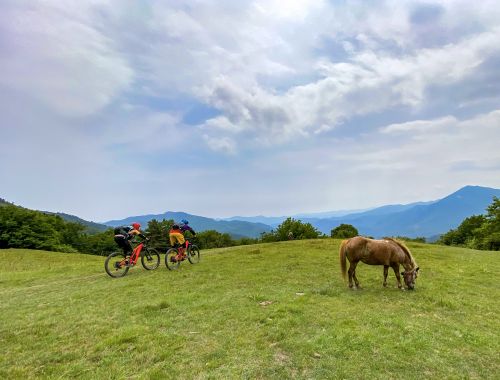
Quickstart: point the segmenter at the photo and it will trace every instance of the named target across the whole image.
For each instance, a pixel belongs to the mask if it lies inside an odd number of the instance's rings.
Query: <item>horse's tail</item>
[[[349,240],[350,239],[347,239],[342,241],[340,246],[339,253],[340,265],[343,279],[346,280],[346,274],[347,270],[346,261],[346,246]]]

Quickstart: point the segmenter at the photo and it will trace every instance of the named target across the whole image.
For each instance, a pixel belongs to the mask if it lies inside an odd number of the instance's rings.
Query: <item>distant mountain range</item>
[[[500,197],[500,189],[496,189],[477,186],[466,186],[444,198],[431,202],[415,203],[407,205],[393,205],[380,207],[361,213],[347,215],[340,217],[321,219],[304,219],[303,222],[309,222],[324,233],[329,233],[331,229],[343,223],[354,225],[362,235],[377,237],[390,236],[423,237],[427,238],[442,234],[459,225],[466,218],[473,215],[485,214],[487,206],[491,204],[494,196]]]
[[[244,237],[258,238],[264,232],[270,232],[271,226],[261,223],[256,223],[238,220],[220,220],[189,214],[182,212],[172,212],[168,211],[162,214],[153,214],[129,217],[124,219],[107,221],[103,223],[109,226],[113,226],[127,225],[136,222],[140,223],[145,227],[150,220],[155,219],[159,221],[163,219],[167,220],[171,219],[175,221],[179,221],[183,219],[187,219],[194,230],[197,231],[215,230],[222,233],[227,233],[236,239]]]
[[[477,186],[465,186],[459,190],[439,200],[428,202],[419,202],[402,205],[388,205],[371,209],[335,211],[321,213],[301,214],[291,216],[295,219],[310,223],[320,231],[328,235],[332,229],[344,223],[354,225],[361,235],[377,237],[390,236],[425,237],[432,238],[457,227],[467,217],[486,213],[486,209],[492,202],[494,197],[500,198],[500,189]],[[264,232],[268,232],[283,222],[288,216],[258,216],[244,217],[238,216],[222,219],[216,219],[179,212],[168,211],[161,214],[152,214],[129,217],[124,219],[107,221],[102,223],[89,222],[73,215],[61,213],[54,213],[69,221],[81,223],[86,226],[89,232],[99,232],[111,227],[138,222],[145,227],[150,220],[172,219],[176,221],[183,219],[188,219],[192,227],[197,231],[215,230],[224,233],[229,233],[233,238],[250,237],[257,238]],[[9,203],[0,198],[0,206]]]
[[[338,217],[360,212],[371,210],[372,209],[350,210],[345,210],[324,212],[299,214],[287,216],[279,216],[275,217],[271,216],[261,216],[263,215],[246,217],[242,216],[235,216],[227,218],[222,218],[218,220],[234,221],[235,220],[245,221],[255,223],[261,223],[265,224],[274,228],[278,226],[285,220],[289,217],[291,217],[297,220],[316,218],[318,219],[334,217]]]
[[[85,220],[73,215],[68,214],[59,212],[55,213],[44,211],[44,213],[57,215],[64,219],[65,220],[70,222],[79,223],[85,226],[86,226],[88,233],[95,233],[102,232],[110,228],[110,226]]]
[[[328,235],[332,229],[343,223],[354,225],[361,235],[377,237],[392,236],[422,237],[431,238],[444,233],[457,226],[466,218],[473,215],[485,214],[487,206],[491,204],[494,196],[500,197],[500,189],[496,189],[477,186],[467,186],[446,197],[435,201],[410,203],[405,205],[388,205],[367,210],[341,211],[334,211],[322,213],[294,215],[293,218],[310,223],[320,231]],[[220,232],[226,232],[236,237],[241,236],[258,237],[262,232],[266,232],[282,223],[288,216],[255,216],[247,217],[237,216],[219,220],[192,215],[180,212],[167,212],[163,214],[138,216],[123,219],[104,222],[104,224],[114,226],[138,221],[144,224],[153,219],[173,219],[177,221],[184,218],[189,220],[194,229],[199,231],[214,229]]]
[[[418,202],[405,205],[390,205],[374,208],[355,210],[349,210],[335,211],[316,213],[308,213],[285,216],[274,217],[272,216],[249,216],[251,217],[236,216],[219,220],[228,220],[232,221],[237,220],[246,221],[254,223],[261,223],[266,224],[274,228],[278,226],[289,217],[294,219],[308,222],[314,225],[321,220],[328,220],[330,219],[335,220],[356,215],[374,214],[384,215],[405,210],[417,205],[433,204],[434,200],[430,202]]]

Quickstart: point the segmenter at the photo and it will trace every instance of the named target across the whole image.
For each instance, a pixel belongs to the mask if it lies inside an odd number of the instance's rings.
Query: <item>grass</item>
[[[358,265],[358,277],[364,290],[348,290],[340,276],[337,239],[275,243],[202,251],[202,261],[194,266],[184,261],[177,272],[169,272],[163,265],[151,273],[139,267],[133,268],[125,278],[112,279],[103,272],[104,257],[25,250],[2,250],[0,273],[0,378],[13,379],[45,378],[234,379],[397,379],[401,378],[468,379],[499,378],[500,368],[500,308],[499,253],[410,243],[409,247],[421,269],[415,292],[396,289],[394,274],[390,271],[388,288],[382,288],[382,267]]]

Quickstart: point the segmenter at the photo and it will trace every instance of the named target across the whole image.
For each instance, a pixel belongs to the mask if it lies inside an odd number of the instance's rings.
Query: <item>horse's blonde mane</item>
[[[384,239],[392,242],[398,245],[404,252],[409,259],[411,264],[413,268],[417,267],[417,265],[414,259],[409,250],[403,243],[392,238],[386,238]]]

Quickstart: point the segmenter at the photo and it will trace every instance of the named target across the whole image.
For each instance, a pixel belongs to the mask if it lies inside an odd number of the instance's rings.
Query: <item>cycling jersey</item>
[[[146,238],[140,231],[136,229],[131,226],[121,226],[115,228],[114,231],[115,234],[114,237],[115,242],[123,249],[125,255],[130,255],[133,249],[129,241],[135,236],[138,236],[144,239]]]
[[[181,229],[171,229],[169,232],[169,237],[171,246],[175,246],[176,244],[177,243],[181,245],[184,245],[185,243],[185,239]]]
[[[187,231],[191,232],[194,235],[196,235],[195,231],[188,225],[186,224],[184,224],[180,226],[180,229],[182,233],[185,233]]]
[[[122,226],[114,228],[115,238],[124,238],[128,240],[129,240],[135,236],[138,235],[143,238],[145,238],[145,236],[138,230],[130,226]]]

